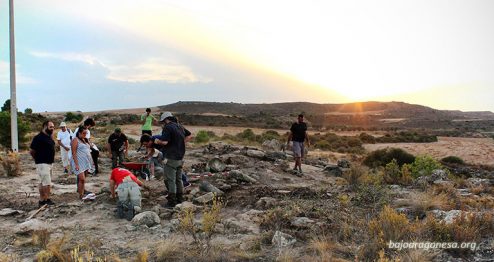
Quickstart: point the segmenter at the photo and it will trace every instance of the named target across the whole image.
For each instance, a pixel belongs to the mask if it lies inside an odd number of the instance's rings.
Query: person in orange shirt
[[[119,218],[125,218],[130,221],[136,213],[140,212],[141,208],[141,187],[146,188],[146,186],[133,174],[129,170],[122,168],[117,167],[113,169],[110,178],[110,190],[112,198],[115,199],[118,194],[117,210],[117,214]]]

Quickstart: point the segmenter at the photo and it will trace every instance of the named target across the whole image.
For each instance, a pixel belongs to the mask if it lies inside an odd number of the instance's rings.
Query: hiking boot
[[[40,208],[46,204],[46,200],[42,200],[44,201],[38,201],[38,204],[39,208]]]
[[[117,217],[121,219],[124,218],[124,208],[122,203],[120,202],[117,203],[117,208],[116,213],[117,211]]]
[[[176,203],[179,204],[183,202],[184,201],[183,197],[183,193],[177,193],[176,196]]]
[[[51,199],[47,199],[45,202],[45,204],[49,205],[50,206],[55,205],[55,204]]]
[[[133,205],[129,203],[130,204],[124,205],[124,216],[126,220],[131,221],[133,218],[135,214]]]
[[[167,199],[168,200],[166,204],[163,206],[168,209],[173,209],[176,205],[177,203],[176,198],[176,194],[174,193],[169,193]]]

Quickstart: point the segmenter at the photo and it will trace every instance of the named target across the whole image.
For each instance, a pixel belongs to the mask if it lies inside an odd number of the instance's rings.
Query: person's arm
[[[79,169],[77,156],[77,152],[78,140],[77,138],[72,140],[71,145],[72,158],[74,162],[75,166],[75,170],[78,171]]]
[[[135,175],[131,174],[130,173],[130,178],[136,183],[140,186],[143,187],[144,187],[143,181],[142,183]]]
[[[35,150],[31,148],[29,152],[33,159],[35,158],[36,151]]]
[[[111,197],[114,198],[116,197],[115,190],[115,182],[111,177],[110,179],[110,184],[109,188],[110,186]]]
[[[305,133],[305,141],[307,142],[307,146],[310,146],[311,145],[310,142],[309,136],[307,130]]]
[[[127,139],[126,139],[124,143],[124,153],[126,157],[128,155],[128,151],[129,143]]]
[[[192,140],[193,137],[192,136],[191,132],[188,130],[184,128],[185,140],[186,143]]]
[[[164,141],[157,138],[155,138],[154,142],[156,145],[160,145],[164,146],[168,144],[168,141]]]
[[[292,140],[293,134],[290,130],[289,136],[288,134],[287,144],[288,146],[291,140]]]
[[[107,143],[106,146],[107,151],[110,156],[111,154],[111,147],[110,143]]]

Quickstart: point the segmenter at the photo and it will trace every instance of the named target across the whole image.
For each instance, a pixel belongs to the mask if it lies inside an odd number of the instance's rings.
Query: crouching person
[[[116,195],[118,195],[117,208],[117,214],[119,218],[125,218],[130,221],[134,217],[135,213],[141,212],[141,188],[146,186],[133,174],[129,170],[122,168],[118,168],[113,169],[110,178],[110,189],[112,198],[116,199]]]

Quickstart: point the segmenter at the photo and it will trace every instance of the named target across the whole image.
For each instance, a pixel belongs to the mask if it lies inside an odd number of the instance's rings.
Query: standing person
[[[52,137],[54,130],[54,126],[53,122],[49,121],[45,121],[42,125],[42,131],[38,135],[34,136],[30,146],[30,153],[33,158],[35,162],[36,168],[36,172],[40,179],[39,190],[40,196],[39,205],[40,207],[46,204],[49,205],[54,205],[54,202],[50,199],[51,189],[51,183],[52,165],[54,161],[55,153],[55,143]]]
[[[114,200],[118,194],[117,213],[120,218],[125,218],[130,221],[133,217],[136,212],[140,212],[141,208],[141,194],[140,187],[145,187],[145,185],[133,174],[128,170],[123,168],[114,168],[111,173],[110,180],[110,188],[111,196]]]
[[[72,156],[71,161],[72,172],[77,176],[77,190],[81,199],[85,200],[85,199],[93,197],[95,195],[93,193],[85,191],[85,181],[87,174],[93,171],[93,164],[90,151],[90,147],[89,142],[87,138],[86,139],[88,131],[86,127],[80,126],[75,134],[76,137],[72,140],[71,145]]]
[[[87,130],[86,138],[90,146],[90,153],[95,167],[93,175],[97,175],[99,172],[98,158],[99,156],[99,150],[96,145],[92,143],[91,138],[90,129],[94,127],[95,125],[95,121],[91,118],[87,118],[83,123],[83,125]],[[76,128],[75,133],[79,132]]]
[[[173,121],[174,119],[173,115],[169,112],[164,112],[161,116],[160,120],[164,125],[161,137],[153,139],[154,144],[163,146],[165,161],[164,171],[169,191],[167,198],[167,203],[165,207],[169,208],[173,208],[177,203],[181,203],[183,200],[183,186],[181,176],[182,174],[183,158],[185,154],[185,144],[188,139],[190,139],[191,133],[181,125]]]
[[[61,122],[60,125],[61,130],[57,133],[57,142],[60,147],[60,150],[62,163],[64,170],[64,174],[67,175],[69,171],[68,172],[69,159],[71,155],[71,145],[70,145],[73,135],[73,134],[69,128],[68,129],[65,122]]]
[[[151,114],[151,110],[150,108],[146,108],[146,114],[145,112],[142,116],[141,114],[141,121],[143,121],[143,124],[141,129],[142,131],[142,135],[146,134],[150,134],[148,135],[152,136],[152,127],[153,121],[157,121],[157,119]]]
[[[118,165],[121,165],[124,160],[124,156],[126,156],[128,152],[128,148],[129,144],[126,135],[122,133],[120,128],[115,128],[114,133],[113,133],[109,136],[107,146],[107,150],[110,152],[112,160],[112,169],[116,168],[117,166],[117,158],[118,160]]]
[[[293,152],[295,161],[295,165],[293,169],[296,172],[298,167],[298,173],[302,174],[301,164],[304,153],[304,141],[306,141],[308,146],[310,146],[309,136],[308,136],[306,123],[304,122],[304,118],[303,114],[299,114],[296,123],[293,123],[290,129],[290,133],[287,142],[288,146],[291,140],[293,143]]]

